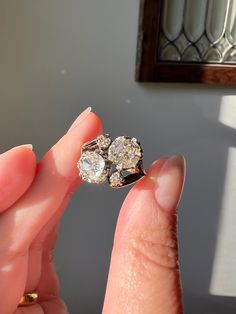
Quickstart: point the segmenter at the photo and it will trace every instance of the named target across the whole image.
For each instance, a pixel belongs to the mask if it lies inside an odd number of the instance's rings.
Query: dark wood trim
[[[154,67],[153,76],[149,77],[148,81],[157,82],[177,82],[198,83],[211,84],[232,85],[236,85],[236,65],[223,65],[219,66],[215,65],[207,65],[185,64],[178,65],[180,64],[157,63]]]
[[[157,61],[157,50],[159,37],[160,21],[160,16],[162,0],[140,0],[140,8],[138,32],[136,63],[136,69],[135,80],[141,82],[179,82],[198,83],[211,84],[232,85],[236,85],[236,65],[202,64],[189,64],[165,63]]]
[[[140,10],[138,32],[137,48],[136,63],[136,81],[149,81],[150,79],[155,77],[155,73],[154,69],[156,64],[156,55],[157,43],[159,31],[160,18],[161,4],[162,0],[140,0]]]

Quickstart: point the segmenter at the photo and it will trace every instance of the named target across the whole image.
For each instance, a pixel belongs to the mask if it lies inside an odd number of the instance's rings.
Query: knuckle
[[[178,253],[177,236],[175,231],[169,228],[158,228],[158,230],[150,230],[146,232],[132,238],[130,242],[130,251],[135,260],[145,269],[149,269],[150,267],[155,268],[178,269]]]

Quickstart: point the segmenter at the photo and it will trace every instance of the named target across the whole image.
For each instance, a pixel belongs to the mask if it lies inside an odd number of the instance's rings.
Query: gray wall
[[[22,143],[32,143],[39,159],[65,131],[78,113],[88,105],[92,105],[94,111],[98,113],[104,122],[105,130],[114,136],[124,134],[135,136],[142,142],[145,153],[145,167],[154,160],[164,155],[182,153],[187,157],[188,173],[185,190],[179,213],[180,255],[186,313],[212,313],[216,314],[235,313],[236,303],[234,297],[210,296],[209,290],[220,215],[229,147],[234,147],[236,131],[233,127],[219,121],[220,108],[223,98],[226,105],[236,106],[236,95],[229,98],[224,96],[235,95],[235,89],[194,85],[140,84],[134,82],[134,75],[138,9],[138,0],[66,0],[43,0],[39,1],[25,0],[18,1],[0,0],[0,94],[1,112],[0,117],[1,151]],[[114,230],[120,205],[128,189],[114,191],[104,186],[83,185],[75,195],[63,220],[56,253],[56,261],[62,284],[62,294],[67,303],[71,313],[101,313]],[[236,276],[231,279],[236,282]]]

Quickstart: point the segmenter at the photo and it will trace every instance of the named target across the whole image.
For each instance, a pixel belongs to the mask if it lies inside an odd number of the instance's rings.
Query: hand
[[[55,244],[60,218],[74,191],[81,183],[76,166],[76,162],[79,158],[82,144],[102,133],[102,126],[98,117],[88,109],[77,118],[69,130],[45,155],[38,163],[33,152],[28,146],[17,147],[0,155],[0,232],[1,236],[0,247],[0,314],[24,313],[35,314],[41,313],[56,314],[68,313],[65,305],[59,295],[59,283],[53,264],[52,255]],[[121,209],[116,231],[103,312],[103,314],[153,313],[177,314],[182,313],[182,307],[178,265],[178,257],[176,233],[176,209],[181,195],[185,174],[185,165],[182,157],[177,156],[168,159],[164,158],[152,164],[148,171],[147,176],[140,180],[130,191]],[[37,304],[27,307],[18,307],[19,301],[24,292],[37,291],[39,298]]]

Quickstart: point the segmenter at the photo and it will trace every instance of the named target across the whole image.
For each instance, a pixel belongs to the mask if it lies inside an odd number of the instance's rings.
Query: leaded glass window
[[[236,0],[164,0],[162,4],[161,15],[161,23],[160,38],[158,54],[158,60],[163,61],[188,62],[223,63],[236,63]]]

